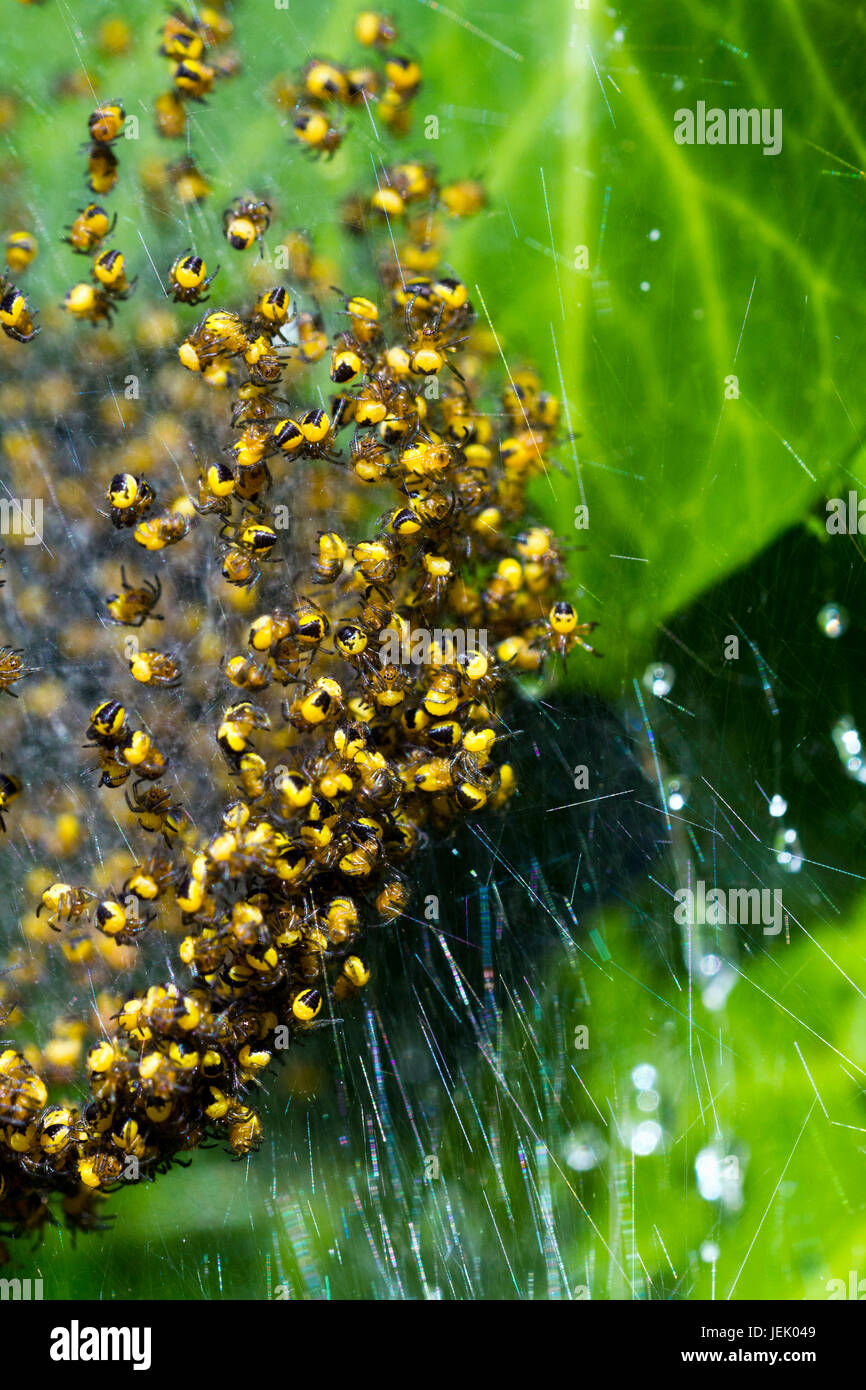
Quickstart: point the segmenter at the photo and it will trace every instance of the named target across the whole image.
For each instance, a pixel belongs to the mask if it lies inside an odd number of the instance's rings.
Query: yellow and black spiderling
[[[5,254],[6,264],[13,273],[22,273],[32,264],[38,253],[38,243],[36,238],[32,233],[18,230],[8,233],[5,240]]]
[[[6,828],[5,817],[13,800],[21,794],[22,787],[18,779],[6,772],[0,771],[0,828],[5,832]]]
[[[8,281],[0,277],[0,324],[6,336],[19,343],[29,343],[41,331],[34,321],[34,315],[29,306],[27,297]]]
[[[124,254],[114,248],[102,252],[94,259],[92,272],[95,280],[113,298],[126,298],[137,281],[128,282],[126,275],[126,264]]]
[[[238,197],[223,214],[223,223],[225,238],[233,249],[241,251],[247,250],[257,241],[262,255],[264,251],[263,236],[270,224],[270,205],[264,201]]]
[[[70,244],[78,254],[88,254],[108,235],[112,232],[116,224],[117,215],[110,219],[107,212],[99,204],[90,203],[79,212],[68,231],[68,235],[64,240]]]
[[[90,323],[95,327],[103,321],[110,322],[112,315],[116,308],[113,298],[101,284],[91,284],[87,282],[79,282],[68,290],[65,296],[62,307],[73,319]]]
[[[0,648],[0,692],[17,698],[17,692],[12,688],[16,683],[34,674],[35,668],[28,667],[23,659],[24,654],[23,650],[5,646]]]
[[[111,480],[106,496],[111,506],[111,520],[116,527],[131,527],[137,525],[150,510],[155,500],[155,493],[150,484],[141,476],[137,477],[130,473],[117,473]]]
[[[141,585],[137,587],[129,584],[123,567],[121,565],[121,590],[108,596],[105,602],[110,621],[119,625],[134,627],[140,627],[148,620],[163,621],[163,615],[153,612],[160,600],[162,592],[161,582],[158,577],[152,580],[145,579]]]
[[[115,186],[119,176],[119,162],[117,156],[107,143],[93,143],[88,158],[87,174],[88,186],[93,193],[101,197],[110,193]]]
[[[88,119],[88,129],[91,139],[98,145],[108,144],[117,138],[123,127],[126,116],[123,104],[120,100],[114,100],[103,103],[94,110]]]
[[[345,134],[344,130],[332,122],[327,112],[319,107],[307,104],[298,107],[293,114],[292,127],[296,138],[312,153],[331,157],[341,145]]]
[[[185,57],[174,65],[173,74],[174,85],[181,96],[201,102],[212,89],[216,73],[215,69],[197,58]]]
[[[190,304],[196,304],[210,298],[205,292],[213,281],[219,271],[219,265],[208,275],[204,260],[192,251],[187,251],[176,257],[169,271],[169,279],[172,296],[175,301]]]
[[[398,36],[396,25],[390,16],[381,12],[366,10],[360,12],[355,21],[354,32],[356,39],[365,46],[386,47],[395,41]]]
[[[173,688],[181,682],[181,673],[177,661],[169,654],[157,651],[147,651],[135,650],[129,660],[130,673],[133,679],[142,684],[156,687]]]
[[[292,311],[292,305],[289,291],[283,286],[275,286],[262,294],[256,304],[253,317],[254,325],[272,333],[281,328],[288,322]]]

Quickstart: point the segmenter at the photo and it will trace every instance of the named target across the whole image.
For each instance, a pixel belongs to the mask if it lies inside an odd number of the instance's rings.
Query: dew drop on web
[[[817,615],[817,622],[820,629],[828,638],[835,640],[845,633],[849,624],[849,616],[845,608],[834,603],[828,603],[821,608]]]
[[[673,667],[666,663],[651,663],[645,670],[642,681],[644,688],[657,697],[667,696],[673,688],[676,673]]]

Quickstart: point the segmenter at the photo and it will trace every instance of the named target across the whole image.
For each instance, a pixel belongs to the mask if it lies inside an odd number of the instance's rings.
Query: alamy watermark
[[[826,505],[827,515],[825,525],[828,534],[866,534],[866,498],[860,498],[856,491],[850,490],[845,498],[832,498],[827,500]]]
[[[680,108],[674,114],[674,140],[679,145],[763,145],[763,155],[776,156],[781,152],[783,140],[783,114],[781,108],[740,108],[725,110],[721,108],[708,108],[704,101],[698,101],[696,109]]]
[[[43,1301],[43,1278],[34,1279],[13,1277],[14,1278],[0,1278],[0,1301]]]
[[[763,925],[763,935],[777,935],[781,932],[784,914],[781,889],[733,889],[707,888],[704,880],[698,880],[694,888],[680,888],[674,894],[677,904],[673,914],[677,925]]]
[[[25,545],[42,544],[43,523],[43,498],[28,498],[20,499],[14,498],[0,498],[0,536],[23,536]]]
[[[450,660],[459,661],[477,655],[486,655],[488,650],[488,633],[486,629],[411,629],[407,627],[401,632],[394,628],[383,629],[379,635],[381,665],[429,665],[436,655],[447,654]]]
[[[108,1362],[130,1362],[134,1371],[149,1370],[152,1362],[152,1331],[150,1327],[129,1326],[109,1327],[81,1326],[78,1320],[73,1319],[69,1326],[58,1326],[51,1330],[49,1352],[50,1360],[57,1362],[95,1361]]]
[[[842,1278],[831,1278],[825,1285],[829,1301],[847,1300],[852,1301],[866,1301],[866,1279],[860,1278],[860,1271],[849,1269],[847,1283]]]

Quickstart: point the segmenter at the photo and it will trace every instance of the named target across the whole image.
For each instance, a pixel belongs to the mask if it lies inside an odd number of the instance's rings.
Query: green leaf
[[[568,533],[575,501],[589,503],[590,529],[571,533],[588,548],[574,556],[573,572],[587,590],[586,615],[602,619],[597,641],[605,663],[573,662],[572,678],[613,688],[651,648],[655,626],[746,560],[807,513],[857,453],[863,418],[858,345],[866,296],[857,252],[864,142],[858,127],[862,73],[848,13],[830,4],[775,0],[760,5],[675,2],[661,6],[623,5],[609,22],[600,6],[558,13],[559,33],[545,29],[546,60],[534,59],[535,90],[493,152],[494,187],[515,218],[513,241],[480,263],[487,229],[472,229],[484,294],[509,354],[533,350],[555,375],[555,338],[576,439],[577,465],[566,446],[557,453],[568,475],[538,486],[538,498],[561,533]],[[784,144],[778,156],[764,155],[760,146],[679,145],[674,141],[675,111],[711,107],[780,109]],[[574,271],[572,258],[578,243],[588,245],[591,274]]]

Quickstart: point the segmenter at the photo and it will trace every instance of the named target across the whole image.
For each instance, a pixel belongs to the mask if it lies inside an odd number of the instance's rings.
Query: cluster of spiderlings
[[[341,291],[330,333],[321,307],[335,276],[299,232],[284,236],[293,284],[263,288],[249,308],[210,308],[168,356],[172,319],[160,308],[141,321],[140,342],[155,358],[152,401],[163,395],[165,410],[148,418],[137,403],[107,399],[96,423],[107,439],[86,477],[101,474],[107,508],[81,521],[82,550],[106,557],[96,567],[106,643],[119,626],[130,685],[90,647],[92,628],[63,609],[62,649],[97,667],[101,693],[78,726],[105,805],[87,806],[88,825],[103,830],[128,811],[136,850],[101,854],[98,872],[54,878],[40,868],[26,877],[36,910],[21,917],[25,948],[9,957],[14,974],[0,982],[1,1026],[18,1025],[22,991],[41,982],[57,958],[93,1005],[91,1022],[61,1015],[48,1042],[0,1050],[0,1226],[30,1230],[48,1218],[50,1195],[60,1194],[67,1220],[85,1228],[98,1224],[98,1197],[125,1183],[152,1178],[210,1137],[242,1156],[258,1147],[263,1126],[251,1099],[274,1054],[323,1025],[369,981],[363,933],[396,921],[411,905],[407,864],[425,838],[446,836],[461,818],[502,808],[516,787],[498,697],[513,673],[534,673],[586,642],[591,627],[560,594],[565,565],[553,534],[528,516],[527,485],[546,466],[559,432],[559,406],[531,368],[511,373],[498,405],[490,397],[497,344],[477,323],[466,286],[439,267],[443,216],[476,212],[484,198],[475,183],[445,185],[425,164],[404,162],[356,201],[370,211],[352,230],[369,233],[406,214],[407,241],[374,246],[381,285],[375,296]],[[77,860],[86,840],[80,809],[66,805],[52,822],[29,807],[25,785],[23,827],[28,843],[60,862]],[[87,393],[60,370],[43,376],[27,416],[74,420]],[[51,445],[50,428],[6,431],[1,445],[14,485]],[[244,198],[225,213],[225,237],[243,251],[269,228],[269,206]],[[118,995],[116,974],[140,953],[152,968],[176,941],[177,977]],[[191,250],[176,256],[168,276],[172,299],[195,305],[213,278]],[[33,697],[43,723],[79,705],[93,686],[82,669],[75,690],[44,680]],[[69,229],[73,249],[91,252],[111,230],[105,210],[91,205]],[[308,551],[300,574],[270,568],[291,515],[293,559]],[[356,32],[365,42],[390,42],[391,22],[365,13]],[[0,651],[0,686],[30,673],[17,649]],[[0,414],[8,422],[22,407],[22,385],[14,381],[0,390]],[[128,579],[126,566],[157,554],[164,577]],[[312,370],[327,359],[335,393],[317,404]],[[65,1097],[83,1060],[89,1096],[76,1107]],[[179,487],[175,464],[192,442],[197,474]],[[118,352],[108,336],[95,348],[94,375]],[[61,490],[60,503],[80,509],[79,474]],[[19,596],[22,622],[40,599],[34,584]],[[159,622],[172,634],[158,646],[138,635]],[[0,814],[22,787],[0,783]],[[143,716],[129,708],[133,689],[145,703]],[[220,713],[206,724],[221,682]]]
[[[21,343],[28,343],[41,331],[35,322],[35,311],[31,311],[27,298],[7,276],[3,275],[0,279],[0,326],[7,337]],[[13,230],[5,237],[5,256],[7,267],[16,276],[26,271],[38,253],[38,246],[35,236],[26,230]]]
[[[88,157],[87,177],[89,190],[97,196],[104,196],[111,192],[117,183],[119,167],[117,156],[112,146],[122,131],[125,119],[125,111],[121,100],[111,100],[98,105],[88,118],[88,130],[91,142]]]
[[[105,209],[97,203],[89,203],[84,209],[80,209],[65,239],[76,253],[86,255],[96,252],[91,266],[91,281],[79,281],[66,292],[62,307],[75,320],[88,322],[95,326],[103,321],[110,322],[119,301],[127,299],[135,287],[136,279],[128,280],[124,254],[118,249],[99,250],[100,243],[116,226],[116,215],[111,222]],[[114,100],[100,104],[89,116],[88,127],[92,141],[89,159],[89,189],[97,195],[104,196],[114,188],[118,175],[118,160],[111,146],[122,131],[126,117],[122,101]]]
[[[231,57],[218,57],[212,52],[227,42],[233,34],[233,25],[226,15],[216,8],[204,6],[195,15],[188,15],[178,8],[164,21],[160,52],[171,64],[172,87],[155,100],[155,118],[157,133],[165,139],[181,139],[187,134],[188,121],[185,103],[191,100],[201,103],[212,90],[215,80],[232,76],[238,69],[237,61]]]
[[[407,134],[411,124],[413,100],[421,88],[422,70],[416,59],[395,54],[393,46],[398,37],[397,27],[390,16],[375,11],[363,11],[357,18],[354,31],[356,41],[366,49],[378,51],[382,60],[381,70],[368,61],[344,65],[316,57],[310,60],[299,75],[282,74],[273,82],[272,91],[277,103],[291,112],[291,125],[294,136],[312,155],[331,157],[342,143],[347,131],[339,122],[339,113],[365,107],[374,130],[378,119],[395,135]]]
[[[394,236],[393,223],[406,223],[406,240],[396,245],[397,261],[392,258],[383,262],[383,278],[392,279],[398,275],[397,267],[414,272],[431,272],[440,263],[444,226],[439,213],[458,218],[474,215],[483,208],[485,200],[483,186],[476,180],[467,179],[440,186],[434,166],[416,161],[405,161],[377,171],[375,189],[354,194],[345,199],[341,208],[341,225],[352,236],[368,237],[378,224],[386,223]]]

